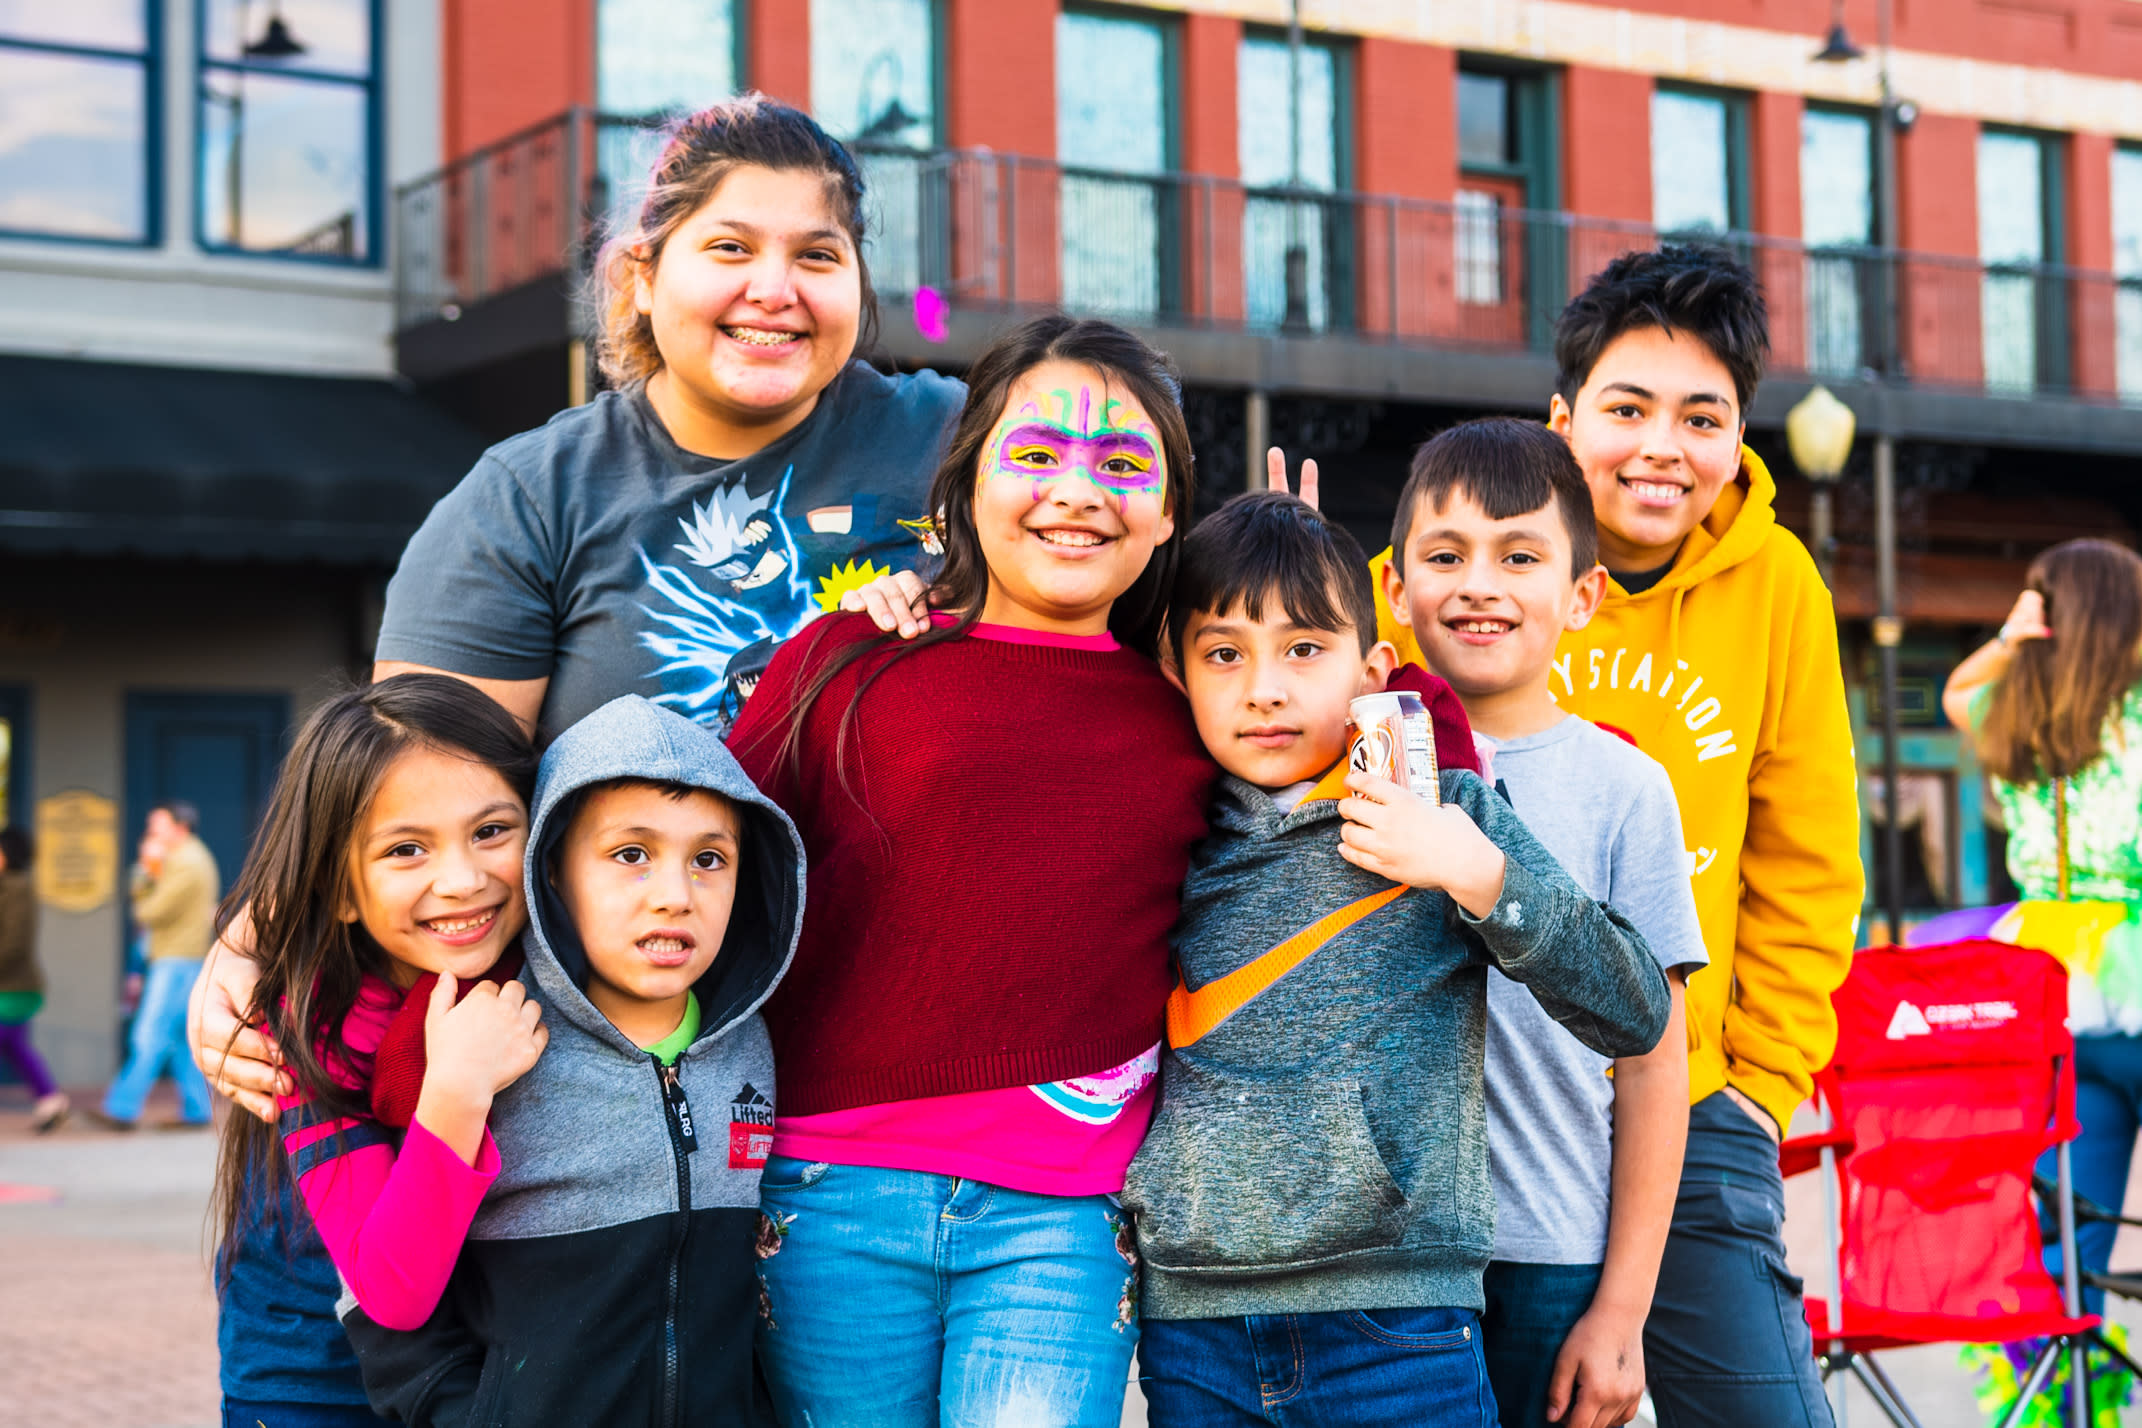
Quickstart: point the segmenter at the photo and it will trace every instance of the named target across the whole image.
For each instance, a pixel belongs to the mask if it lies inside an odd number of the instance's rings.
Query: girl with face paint
[[[1138,1330],[1136,1249],[1115,1197],[1150,1119],[1179,890],[1214,775],[1180,697],[1152,661],[1193,489],[1190,448],[1174,377],[1163,357],[1119,327],[1049,316],[1006,336],[970,371],[971,396],[931,491],[945,553],[932,628],[905,644],[853,613],[824,619],[776,653],[731,740],[748,773],[795,819],[811,855],[804,934],[788,976],[765,1010],[781,1080],[760,1209],[761,1355],[781,1420],[826,1425],[935,1425],[941,1421],[1116,1425]]]

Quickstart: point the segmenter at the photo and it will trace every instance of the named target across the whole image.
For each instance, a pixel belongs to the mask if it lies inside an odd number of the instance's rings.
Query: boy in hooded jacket
[[[474,1223],[444,1300],[425,1327],[405,1334],[379,1328],[347,1297],[338,1308],[358,1355],[375,1412],[411,1424],[770,1424],[751,1360],[760,1293],[759,1177],[771,1144],[774,1081],[770,1041],[757,1011],[787,969],[800,928],[806,858],[794,826],[752,785],[715,734],[633,695],[612,701],[564,733],[542,759],[528,847],[526,980],[552,1037],[534,1069],[495,1100],[489,1120],[503,1166]]]
[[[1785,1266],[1777,1141],[1836,1045],[1832,994],[1848,973],[1865,882],[1859,858],[1857,776],[1831,599],[1805,547],[1776,521],[1774,480],[1742,437],[1768,351],[1766,307],[1750,269],[1716,247],[1672,245],[1616,258],[1565,308],[1556,328],[1557,383],[1548,424],[1567,439],[1591,489],[1609,590],[1590,624],[1561,638],[1551,688],[1562,709],[1615,730],[1666,768],[1680,805],[1693,890],[1709,964],[1686,983],[1691,1113],[1680,1190],[1645,1333],[1648,1385],[1662,1420],[1682,1428],[1830,1424],[1803,1311],[1800,1282]],[[1385,605],[1382,633],[1409,659],[1419,650]]]

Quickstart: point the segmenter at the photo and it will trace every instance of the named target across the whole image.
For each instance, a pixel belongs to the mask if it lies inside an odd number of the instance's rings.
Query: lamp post
[[[229,116],[230,129],[225,156],[226,213],[227,241],[232,248],[243,249],[243,146],[245,134],[244,68],[236,68],[232,74],[232,91],[225,95],[203,85],[203,98],[222,107]],[[286,60],[305,53],[308,48],[292,35],[280,11],[280,0],[274,0],[267,25],[259,39],[248,40],[250,0],[238,0],[237,25],[241,60]]]
[[[1902,837],[1898,817],[1899,798],[1898,653],[1904,626],[1897,607],[1895,453],[1885,392],[1876,392],[1877,419],[1873,453],[1876,518],[1876,614],[1871,626],[1878,657],[1883,743],[1883,774],[1888,818],[1883,829],[1885,870],[1882,893],[1891,943],[1902,940]],[[1878,221],[1876,379],[1883,385],[1894,379],[1900,367],[1897,337],[1898,288],[1896,262],[1897,221],[1896,138],[1899,109],[1891,84],[1892,0],[1877,0],[1877,70],[1879,105],[1875,152]],[[1864,56],[1849,38],[1842,17],[1842,0],[1837,1],[1825,47],[1811,58],[1820,63],[1845,63]]]
[[[1833,585],[1833,526],[1832,493],[1850,453],[1856,430],[1856,414],[1825,387],[1818,384],[1789,411],[1785,423],[1792,459],[1811,484],[1810,534],[1814,557],[1826,585]]]

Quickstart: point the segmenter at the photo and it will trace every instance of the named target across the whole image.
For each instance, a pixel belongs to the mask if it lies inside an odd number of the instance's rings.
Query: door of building
[[[262,815],[288,735],[290,700],[281,694],[178,693],[128,693],[125,705],[125,811],[121,834],[121,859],[130,864],[151,807],[175,799],[192,803],[201,812],[199,834],[212,852],[225,890],[235,880]],[[127,926],[126,971],[138,970],[133,927]]]

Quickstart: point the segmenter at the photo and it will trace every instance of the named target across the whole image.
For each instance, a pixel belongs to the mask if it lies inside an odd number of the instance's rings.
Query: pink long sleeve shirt
[[[414,1330],[426,1321],[442,1296],[479,1204],[498,1174],[501,1162],[487,1127],[473,1168],[434,1134],[414,1122],[398,1139],[394,1129],[368,1118],[327,1116],[300,1094],[279,1097],[279,1130],[304,1202],[346,1287],[375,1322],[392,1330]],[[352,1051],[368,1056],[377,1048],[402,995],[383,981],[367,978],[343,1027],[343,1039]],[[332,1056],[328,1067],[340,1085],[365,1090],[364,1078]]]

